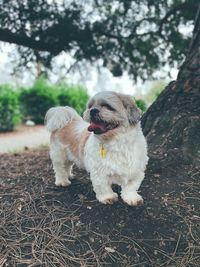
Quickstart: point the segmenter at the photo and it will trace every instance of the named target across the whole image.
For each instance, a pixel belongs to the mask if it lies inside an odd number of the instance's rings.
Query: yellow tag
[[[100,145],[100,154],[103,160],[104,159],[106,158],[106,153],[107,153],[105,148],[102,146],[104,145]]]

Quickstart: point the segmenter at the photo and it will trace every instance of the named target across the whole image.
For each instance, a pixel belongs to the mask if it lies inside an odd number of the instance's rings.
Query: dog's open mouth
[[[102,121],[98,121],[100,122],[91,122],[91,123],[88,128],[88,131],[93,132],[96,134],[102,134],[108,132],[110,130],[112,130],[118,127],[118,124],[116,123],[110,123]]]

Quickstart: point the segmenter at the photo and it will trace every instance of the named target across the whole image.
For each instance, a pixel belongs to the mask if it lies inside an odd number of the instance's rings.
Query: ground
[[[44,146],[49,144],[49,135],[50,135],[43,125],[38,125],[30,126],[24,125],[20,125],[16,127],[14,131],[10,132],[0,132],[0,153],[10,152],[22,150],[30,148],[34,148],[40,146]]]
[[[67,188],[55,188],[52,168],[47,149],[40,149],[11,154],[1,154],[0,173],[2,187],[0,195],[1,203],[1,223],[0,230],[1,237],[0,266],[9,267],[20,266],[61,266],[65,267],[84,266],[88,267],[105,266],[126,267],[139,266],[143,267],[154,266],[161,266],[200,267],[200,213],[199,204],[200,198],[199,171],[191,166],[189,171],[182,171],[183,175],[177,174],[174,170],[174,165],[162,166],[157,158],[151,158],[146,177],[141,187],[141,193],[145,200],[144,205],[137,207],[128,207],[122,200],[110,206],[98,203],[88,178],[88,174],[81,170],[74,168],[74,179],[71,186]],[[120,188],[116,187],[113,189],[119,192]]]

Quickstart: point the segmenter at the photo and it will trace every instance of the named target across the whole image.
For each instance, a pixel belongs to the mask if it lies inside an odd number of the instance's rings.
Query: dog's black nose
[[[99,110],[96,108],[92,108],[90,111],[90,116],[93,117],[99,113]]]

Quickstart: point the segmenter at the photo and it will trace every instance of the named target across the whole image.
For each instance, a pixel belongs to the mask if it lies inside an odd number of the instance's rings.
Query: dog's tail
[[[67,106],[65,107],[60,106],[58,107],[54,107],[49,109],[46,114],[45,116],[45,120],[44,120],[46,127],[48,130],[48,131],[52,132],[56,130],[60,129],[66,126],[66,125],[74,120],[83,120],[73,108]]]

